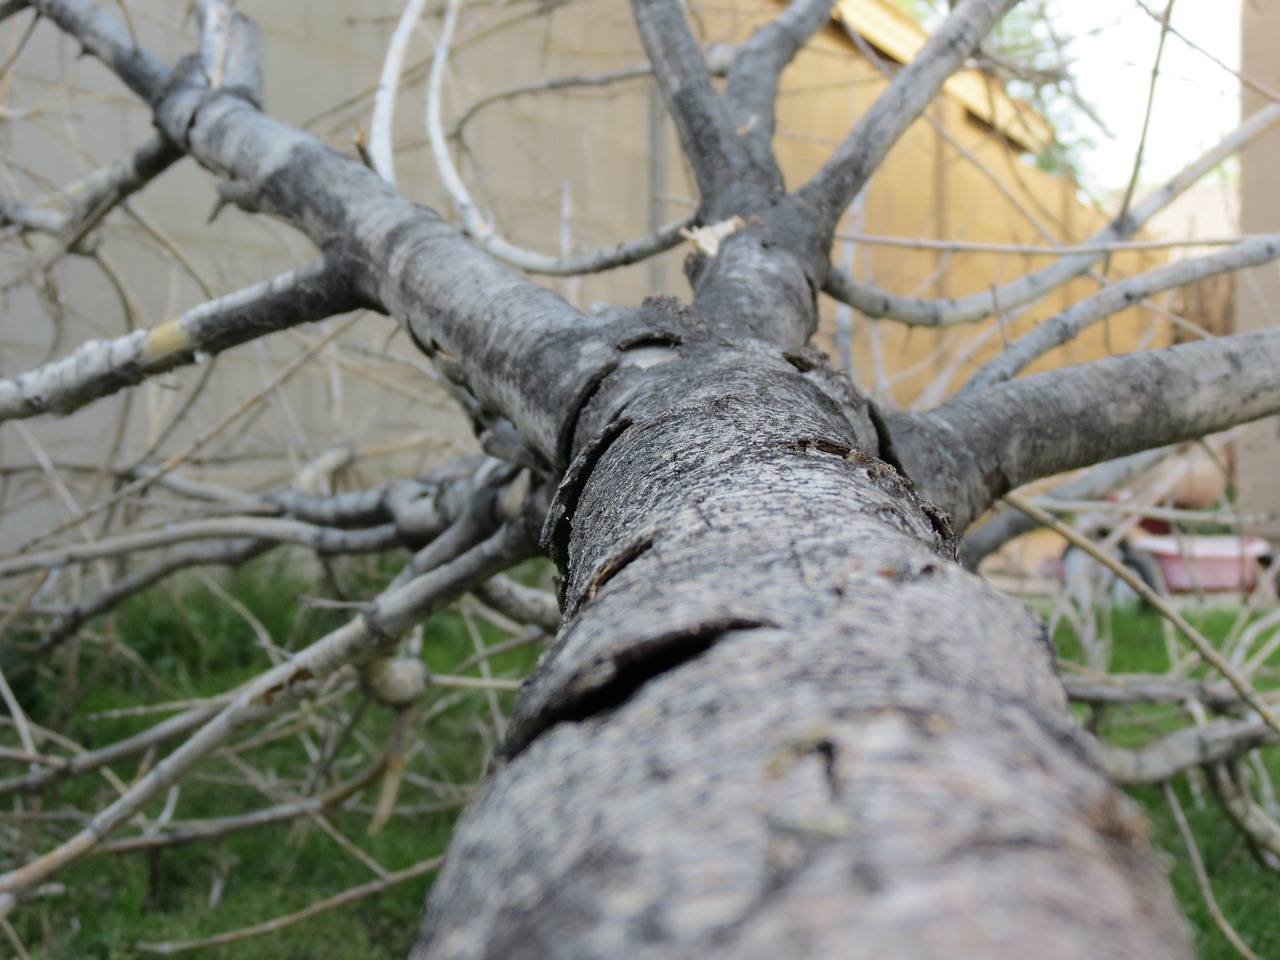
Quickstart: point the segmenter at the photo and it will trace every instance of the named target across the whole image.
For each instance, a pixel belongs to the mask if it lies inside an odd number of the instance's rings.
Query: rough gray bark
[[[948,506],[959,529],[967,527],[1008,491],[1039,478],[1162,445],[1193,439],[1280,411],[1280,329],[1186,344],[1132,356],[1114,357],[996,385],[975,395],[963,395],[931,411],[892,414],[885,421],[893,440],[892,455],[921,486],[924,495]]]
[[[416,957],[1026,956],[1186,956],[1181,929],[1137,816],[1112,792],[1088,744],[1070,720],[1041,623],[952,562],[950,530],[893,469],[858,450],[861,437],[824,393],[769,353],[704,349],[652,369],[679,389],[654,389],[628,403],[581,456],[592,466],[563,485],[547,531],[564,564],[566,621],[559,639],[520,699],[499,772],[460,828],[428,911]]]
[[[1228,339],[1016,381],[921,415],[882,416],[810,348],[833,227],[848,200],[1011,0],[967,0],[808,186],[786,195],[760,137],[741,142],[675,1],[634,0],[635,17],[701,190],[702,223],[740,222],[718,249],[691,259],[692,307],[663,298],[582,317],[557,297],[494,262],[431,211],[407,202],[361,164],[260,113],[251,90],[216,86],[192,58],[170,72],[87,0],[37,0],[33,5],[110,66],[153,108],[162,134],[216,176],[226,199],[289,222],[310,237],[356,301],[397,317],[454,387],[483,434],[556,487],[542,542],[560,568],[564,617],[557,642],[523,691],[494,777],[462,825],[428,910],[415,957],[633,956],[1188,957],[1184,932],[1141,821],[1108,784],[1097,754],[1072,723],[1041,623],[955,563],[956,533],[1001,493],[1020,482],[1274,412],[1277,336]],[[523,529],[495,535],[452,562],[480,534],[460,521],[417,554],[409,574],[435,569],[438,582],[371,609],[324,652],[325,668],[408,625],[441,597],[478,584],[523,548]],[[779,70],[796,45],[779,29],[751,49]],[[358,499],[342,514],[384,523],[393,501]],[[816,5],[801,2],[787,17],[808,31]],[[198,754],[185,746],[163,775],[176,777]],[[93,826],[105,832],[131,811],[120,807]],[[730,77],[738,106],[758,95]],[[31,881],[14,871],[5,898]]]

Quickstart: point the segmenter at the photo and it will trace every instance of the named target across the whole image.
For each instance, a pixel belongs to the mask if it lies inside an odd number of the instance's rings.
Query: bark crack
[[[499,750],[502,760],[510,761],[551,728],[562,722],[578,723],[615,710],[626,703],[651,681],[696,659],[714,646],[729,633],[761,629],[776,629],[776,625],[765,620],[730,617],[708,621],[683,630],[653,637],[585,664],[579,672],[584,687],[591,673],[609,673],[608,679],[575,693],[570,689],[557,704],[552,704],[535,719],[522,724],[513,723],[506,741]]]

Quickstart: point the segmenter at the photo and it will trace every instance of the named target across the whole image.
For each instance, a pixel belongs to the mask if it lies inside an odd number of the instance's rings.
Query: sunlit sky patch
[[[1129,180],[1144,115],[1152,65],[1161,30],[1156,20],[1128,0],[1063,0],[1057,6],[1056,23],[1059,34],[1074,37],[1069,50],[1081,95],[1092,104],[1112,134],[1110,138],[1086,122],[1081,127],[1096,143],[1077,154],[1085,177],[1105,189],[1121,189]],[[1167,178],[1239,123],[1239,80],[1173,35],[1166,39],[1141,177],[1146,184]],[[1240,0],[1181,0],[1173,6],[1172,26],[1233,69],[1240,69]],[[1143,0],[1156,13],[1164,12],[1165,0]]]

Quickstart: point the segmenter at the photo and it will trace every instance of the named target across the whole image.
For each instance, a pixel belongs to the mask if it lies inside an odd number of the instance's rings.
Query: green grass
[[[198,939],[275,918],[372,879],[373,874],[313,824],[287,824],[144,854],[89,858],[56,877],[64,891],[27,902],[14,915],[15,926],[35,960],[72,957],[96,960],[133,960],[136,942]],[[156,718],[92,719],[92,712],[218,693],[260,672],[270,663],[247,620],[192,580],[179,590],[155,589],[123,606],[108,629],[93,627],[107,642],[82,642],[75,666],[77,708],[61,729],[91,749],[143,729]],[[369,960],[406,956],[430,880],[427,876],[273,934],[191,954],[203,958]],[[1280,900],[1280,877],[1259,866],[1208,790],[1193,798],[1185,776],[1176,785],[1224,913],[1260,956],[1280,956],[1280,930],[1274,904]],[[285,565],[259,561],[232,576],[225,586],[285,649],[298,649],[344,621],[349,614],[299,602],[311,588]],[[434,780],[471,784],[481,775],[493,734],[486,699],[472,694],[422,724],[424,749],[412,758],[409,770]],[[1212,921],[1195,881],[1190,860],[1160,789],[1131,791],[1149,817],[1201,957],[1212,960],[1237,956]],[[454,812],[395,819],[373,839],[366,836],[368,814],[334,812],[332,824],[391,871],[443,852],[457,818]],[[1162,673],[1169,665],[1160,619],[1151,612],[1116,612],[1101,625],[1111,637],[1110,664],[1114,672]],[[260,808],[271,802],[257,791],[225,782],[236,772],[225,760],[213,759],[183,784],[175,818],[215,817]],[[55,723],[64,708],[68,654],[63,653],[42,672],[14,683],[23,705],[40,723]],[[2,800],[6,810],[70,811],[101,808],[113,795],[103,777],[81,777],[40,797]],[[446,673],[473,652],[472,641],[459,615],[446,612],[426,624],[424,655],[433,669]],[[1104,739],[1136,745],[1182,722],[1166,707],[1136,718],[1107,714],[1098,730]],[[250,754],[257,770],[296,782],[311,761],[295,737]],[[513,677],[531,670],[538,648],[525,648],[496,659],[495,672]],[[369,743],[382,744],[390,724],[390,711],[370,706],[359,729]],[[1223,637],[1235,621],[1234,611],[1209,611],[1190,617],[1209,637]],[[369,568],[346,572],[354,596],[370,596],[385,573]],[[1064,660],[1080,662],[1083,650],[1071,630],[1059,624],[1053,638]],[[45,824],[31,841],[41,850],[73,832],[72,823]],[[212,910],[207,900],[216,875],[226,877],[220,901]],[[405,787],[401,803],[430,802],[429,792]],[[130,646],[145,668],[112,648],[112,636]],[[138,774],[137,760],[114,769],[127,782]],[[1267,761],[1280,779],[1280,753]],[[425,707],[450,691],[430,691]],[[484,628],[487,643],[502,637]],[[4,733],[4,746],[16,745],[11,733]],[[376,785],[363,798],[371,804]]]
[[[1206,867],[1214,894],[1224,915],[1245,942],[1262,958],[1280,956],[1280,876],[1258,864],[1244,840],[1220,807],[1206,783],[1193,797],[1186,775],[1173,784]],[[1190,857],[1161,787],[1132,788],[1129,795],[1142,807],[1150,821],[1153,841],[1162,851],[1176,895],[1189,922],[1197,954],[1203,960],[1238,960],[1239,955],[1215,924],[1195,878]],[[1163,673],[1170,667],[1160,617],[1151,610],[1118,610],[1104,617],[1101,629],[1112,636],[1110,668],[1114,673]],[[1164,732],[1185,725],[1170,708],[1153,707],[1105,717],[1096,732],[1106,741],[1134,747]],[[1210,640],[1221,641],[1237,619],[1236,609],[1209,609],[1186,614],[1188,619]],[[1083,653],[1075,634],[1061,624],[1054,632],[1054,643],[1064,661],[1081,662]],[[1280,780],[1280,751],[1263,751],[1264,761],[1273,778]],[[1203,668],[1195,675],[1219,680]]]
[[[272,919],[374,879],[374,873],[306,819],[158,851],[87,858],[56,877],[64,892],[34,899],[17,909],[12,919],[32,958],[86,958],[112,960],[149,956],[134,949],[136,942],[198,939]],[[94,712],[220,693],[271,665],[246,619],[198,583],[188,580],[179,592],[155,589],[123,606],[108,629],[97,623],[91,630],[128,644],[145,668],[103,642],[82,642],[75,666],[78,707],[61,731],[92,749],[150,726],[158,717],[90,718]],[[366,960],[405,957],[417,927],[429,875],[275,933],[190,955],[204,958]],[[479,780],[494,736],[485,696],[430,688],[421,706],[425,716],[443,697],[460,701],[418,725],[424,747],[409,760],[409,772],[437,781],[467,785]],[[309,588],[284,565],[260,561],[231,576],[226,588],[259,620],[279,646],[297,650],[347,619],[351,613],[310,607],[298,601]],[[395,818],[375,837],[367,837],[368,813],[332,812],[331,823],[388,870],[403,869],[445,850],[457,812]],[[226,760],[213,758],[182,783],[175,819],[225,816],[270,806],[273,801],[255,789],[228,782],[239,774]],[[25,708],[38,723],[53,724],[65,707],[68,654],[60,654],[37,676],[28,674],[15,687]],[[58,786],[39,798],[3,799],[5,809],[60,811],[101,809],[114,794],[102,776],[85,776]],[[424,655],[432,669],[448,672],[475,649],[461,616],[448,611],[425,624]],[[297,784],[311,761],[297,736],[244,755],[264,775]],[[392,720],[390,711],[370,704],[358,727],[371,747],[383,745]],[[529,647],[493,658],[494,674],[515,677],[531,670],[539,648]],[[31,842],[42,851],[75,831],[75,823],[45,823]],[[398,802],[423,805],[439,797],[406,782]],[[369,596],[383,573],[365,570],[353,585],[353,596]],[[137,759],[113,768],[126,783],[138,775]],[[226,877],[219,904],[209,908],[209,893],[217,875]],[[354,746],[347,747],[342,778],[356,773]],[[482,635],[489,644],[506,636],[479,622]],[[362,804],[375,802],[377,783],[362,796]],[[505,692],[499,701],[509,713],[513,695]],[[359,695],[352,693],[341,704],[349,712]],[[146,811],[153,818],[163,808],[163,798]],[[17,746],[11,732],[4,733],[4,746]]]

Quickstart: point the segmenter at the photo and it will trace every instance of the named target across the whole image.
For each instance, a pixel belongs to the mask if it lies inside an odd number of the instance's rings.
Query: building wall
[[[1240,510],[1248,514],[1268,513],[1280,517],[1280,418],[1271,418],[1242,428],[1235,446],[1235,477]],[[1241,230],[1246,233],[1273,231],[1280,218],[1280,130],[1274,127],[1254,140],[1241,154]],[[1242,74],[1273,90],[1280,81],[1280,64],[1275,55],[1275,38],[1280,30],[1280,10],[1275,3],[1245,4],[1242,9]],[[1280,274],[1273,263],[1240,272],[1235,279],[1235,327],[1240,333],[1280,325]],[[1242,86],[1242,113],[1246,118],[1268,101],[1248,86]],[[1258,525],[1255,531],[1273,540],[1280,537],[1280,519]]]

